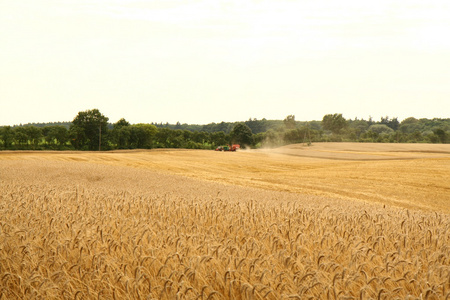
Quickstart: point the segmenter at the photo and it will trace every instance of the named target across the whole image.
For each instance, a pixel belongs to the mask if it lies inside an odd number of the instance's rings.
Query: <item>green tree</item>
[[[71,126],[69,130],[69,136],[70,142],[73,147],[78,150],[87,150],[87,138],[84,129],[80,127],[76,126]]]
[[[369,123],[366,121],[362,119],[360,120],[356,118],[354,119],[356,120],[350,120],[349,122],[349,126],[350,134],[354,133],[354,139],[356,139],[360,137],[361,135],[367,131],[369,127]]]
[[[117,122],[113,124],[113,127],[111,135],[112,141],[116,146],[116,147],[120,149],[124,149],[131,148],[130,142],[131,134],[131,127],[130,123],[123,118]]]
[[[361,135],[361,140],[365,142],[377,142],[379,138],[380,134],[374,131],[369,130],[367,131]]]
[[[24,128],[26,133],[28,137],[28,139],[31,143],[33,149],[36,150],[38,147],[43,135],[42,134],[42,129],[38,127],[34,126],[26,126],[22,128]]]
[[[285,143],[290,144],[295,143],[299,143],[301,142],[303,138],[302,131],[299,129],[291,129],[284,133],[284,139]]]
[[[267,131],[267,121],[264,117],[262,120],[258,120],[255,118],[253,119],[249,118],[249,120],[244,122],[245,124],[251,128],[253,135]]]
[[[295,115],[289,115],[283,120],[284,126],[285,124],[286,129],[291,130],[296,128],[296,126]]]
[[[156,133],[155,139],[156,141],[156,147],[161,148],[165,148],[170,147],[169,144],[169,137],[171,130],[167,128],[163,127],[164,128],[159,128]]]
[[[3,142],[3,145],[4,149],[8,149],[12,148],[12,144],[14,140],[14,133],[11,127],[10,126],[6,126],[1,128],[0,129],[0,138]]]
[[[433,131],[434,135],[436,138],[434,140],[439,143],[445,143],[447,142],[447,138],[448,134],[443,130],[439,128]]]
[[[208,133],[204,132],[200,132],[196,131],[197,132],[193,132],[192,137],[191,137],[194,142],[202,144],[206,143],[208,141],[210,142],[211,140],[210,135]]]
[[[225,132],[221,131],[217,132],[214,132],[210,134],[210,138],[211,142],[214,146],[226,145],[230,139],[229,135],[225,134]]]
[[[125,149],[134,148],[131,144],[132,132],[132,127],[131,125],[129,126],[123,126],[118,128],[114,128],[112,133],[112,137],[113,141],[118,149]]]
[[[397,130],[400,124],[397,117],[392,119],[389,119],[389,118],[387,115],[384,119],[382,116],[380,123],[386,125],[395,131],[396,130]]]
[[[295,129],[290,130],[285,132],[283,136],[284,142],[288,144],[297,143],[309,143],[315,137],[316,131],[310,129],[306,126],[302,126],[302,127]]]
[[[106,145],[107,127],[108,118],[99,112],[98,108],[90,110],[79,112],[72,122],[70,129],[72,137],[72,143],[76,149],[96,150]]]
[[[413,132],[409,134],[408,133],[408,138],[407,142],[410,143],[415,143],[419,142],[423,140],[423,137],[420,131],[418,130],[417,130]]]
[[[123,118],[120,119],[120,120],[113,124],[113,128],[118,128],[126,126],[130,126],[130,123]]]
[[[130,144],[132,148],[148,149],[153,148],[153,141],[156,134],[158,130],[157,130],[156,126],[149,124],[137,124],[130,126]]]
[[[400,123],[399,130],[404,133],[408,133],[410,134],[420,130],[420,124],[419,120],[413,117],[410,117],[405,119]]]
[[[237,123],[233,128],[230,134],[232,142],[233,143],[237,143],[241,145],[244,149],[247,146],[251,146],[253,143],[253,135],[251,130],[248,126],[243,123]]]
[[[386,125],[384,124],[373,124],[375,125],[371,125],[368,130],[371,131],[375,132],[379,134],[389,134],[394,132],[394,130]]]
[[[17,148],[17,145],[19,149],[25,149],[25,148],[28,144],[29,138],[26,130],[25,127],[18,127],[14,128],[14,143]]]
[[[182,148],[184,143],[184,138],[183,131],[179,129],[175,129],[177,130],[172,130],[169,136],[169,147],[172,148]]]
[[[60,149],[62,149],[64,145],[68,142],[69,138],[68,130],[64,126],[58,125],[54,125],[56,126],[51,126],[47,127],[47,134],[45,138],[47,142],[51,145],[56,144],[58,145]]]
[[[348,126],[347,120],[340,114],[334,113],[336,114],[328,114],[323,117],[322,121],[322,125],[323,129],[331,131],[334,134],[339,134],[344,129]]]

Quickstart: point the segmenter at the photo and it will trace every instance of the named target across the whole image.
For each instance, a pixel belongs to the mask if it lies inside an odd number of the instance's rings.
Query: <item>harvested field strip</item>
[[[113,165],[147,169],[168,174],[175,174],[203,180],[243,186],[248,186],[277,191],[287,191],[297,193],[363,201],[371,201],[408,208],[416,208],[441,211],[450,214],[450,195],[449,187],[450,177],[450,145],[378,145],[339,143],[326,143],[309,147],[294,145],[273,150],[243,151],[239,153],[227,153],[197,150],[183,150],[120,151],[101,153],[33,153],[0,153],[0,159],[81,161],[105,165]],[[408,147],[421,153],[403,152],[395,152],[398,158],[394,160],[366,160],[365,155],[359,160],[347,160],[348,153],[340,153],[339,151],[356,151],[360,153],[388,153],[394,151],[406,151]],[[290,151],[313,153],[321,158],[289,156],[281,152]],[[326,154],[340,159],[327,159],[322,155],[325,151],[332,151]]]

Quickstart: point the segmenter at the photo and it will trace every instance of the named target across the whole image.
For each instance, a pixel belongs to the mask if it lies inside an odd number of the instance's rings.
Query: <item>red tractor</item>
[[[224,146],[220,146],[215,149],[215,151],[233,151],[233,152],[240,149],[240,145],[238,144],[233,144],[231,147],[230,145]]]

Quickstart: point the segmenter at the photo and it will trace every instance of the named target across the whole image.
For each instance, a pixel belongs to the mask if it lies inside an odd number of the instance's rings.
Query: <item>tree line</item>
[[[321,121],[312,121],[308,122],[296,121],[294,115],[289,115],[283,120],[250,119],[243,122],[231,122],[211,123],[206,125],[172,124],[153,123],[147,124],[131,124],[123,118],[113,124],[109,123],[109,118],[105,116],[97,109],[93,109],[79,112],[72,122],[63,122],[44,124],[29,124],[22,126],[5,126],[0,128],[0,149],[5,150],[92,150],[171,148],[204,149],[215,149],[217,146],[238,143],[245,147],[257,148],[266,146],[273,147],[294,143],[331,142],[366,142],[399,143],[450,143],[450,119],[418,119],[411,117],[399,122],[397,118],[382,117],[380,121],[357,119],[346,119],[340,114],[326,114]]]

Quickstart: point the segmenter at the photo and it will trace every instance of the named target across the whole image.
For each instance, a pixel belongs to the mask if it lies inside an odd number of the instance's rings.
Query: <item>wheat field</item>
[[[450,299],[450,148],[446,145],[387,145],[331,143],[308,146],[292,145],[276,149],[251,150],[234,153],[194,150],[166,150],[101,152],[0,152],[0,299]]]

